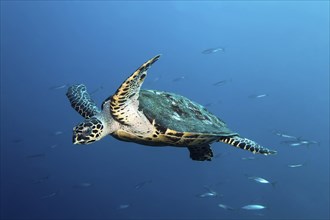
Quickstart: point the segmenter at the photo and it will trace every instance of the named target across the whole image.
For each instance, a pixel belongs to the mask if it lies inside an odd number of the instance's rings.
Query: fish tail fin
[[[276,188],[277,182],[278,181],[275,181],[271,182],[271,184],[274,190]]]
[[[305,166],[309,164],[309,160],[307,160],[303,162],[302,165]]]

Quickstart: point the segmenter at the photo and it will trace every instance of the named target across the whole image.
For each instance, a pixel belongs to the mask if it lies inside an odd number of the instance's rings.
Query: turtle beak
[[[78,133],[74,131],[72,140],[73,144],[77,145],[78,144],[87,144],[87,142],[84,142],[88,140],[84,140],[87,138],[82,134]]]

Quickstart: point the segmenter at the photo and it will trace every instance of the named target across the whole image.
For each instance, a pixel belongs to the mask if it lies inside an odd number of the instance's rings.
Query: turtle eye
[[[83,133],[81,134],[85,137],[90,136],[90,135],[92,132],[92,128],[90,127],[84,127],[81,132]]]

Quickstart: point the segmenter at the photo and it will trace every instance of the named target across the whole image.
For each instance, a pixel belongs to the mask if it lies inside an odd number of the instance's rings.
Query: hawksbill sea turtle
[[[210,161],[213,155],[210,145],[215,142],[222,142],[246,150],[256,153],[267,155],[276,153],[276,151],[270,150],[261,146],[253,141],[242,137],[229,129],[223,121],[208,111],[205,107],[192,101],[187,98],[173,93],[151,90],[141,90],[141,87],[147,75],[147,70],[160,58],[159,54],[142,65],[129,77],[122,83],[115,93],[104,101],[100,110],[88,93],[85,85],[79,84],[70,86],[66,94],[72,106],[86,120],[73,128],[73,144],[89,144],[99,140],[108,135],[110,135],[122,141],[133,142],[144,145],[153,146],[167,146],[184,147],[188,149],[192,160],[203,161]]]

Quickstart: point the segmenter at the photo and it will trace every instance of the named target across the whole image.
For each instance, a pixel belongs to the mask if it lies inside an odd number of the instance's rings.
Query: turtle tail
[[[244,138],[237,136],[233,136],[231,137],[222,137],[217,141],[222,142],[223,142],[231,145],[242,149],[251,151],[253,153],[257,153],[267,155],[274,154],[278,153],[276,151],[263,147],[255,142],[246,138]]]
[[[99,108],[97,107],[95,103],[91,98],[87,91],[86,86],[82,84],[76,84],[78,85],[73,85],[69,87],[67,92],[66,95],[68,98],[70,102],[72,107],[82,116],[87,119],[95,115],[100,112]]]

